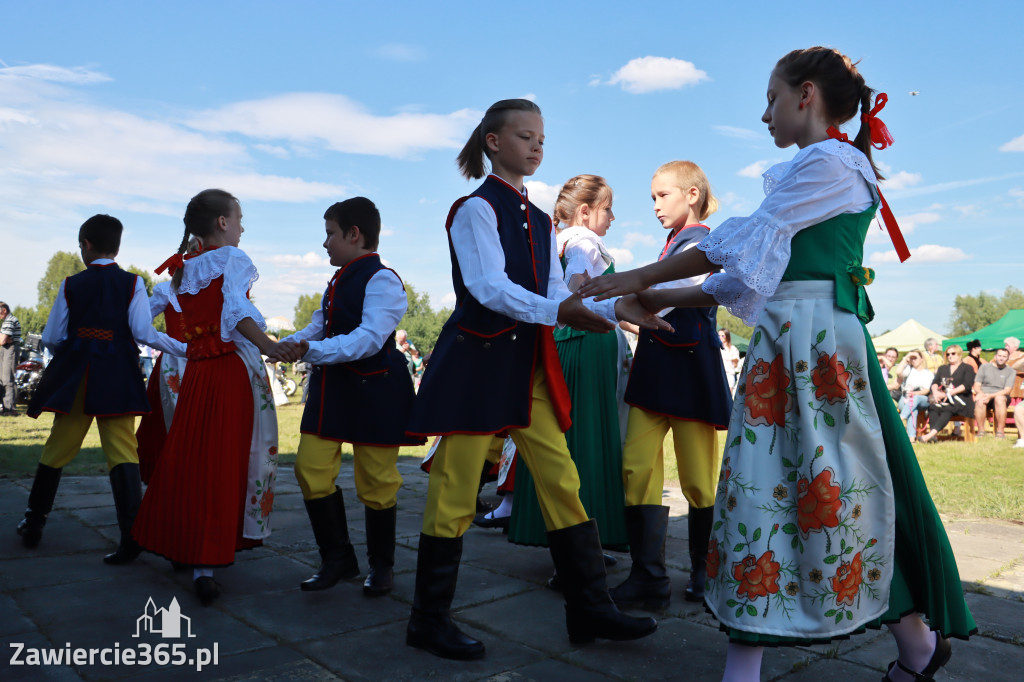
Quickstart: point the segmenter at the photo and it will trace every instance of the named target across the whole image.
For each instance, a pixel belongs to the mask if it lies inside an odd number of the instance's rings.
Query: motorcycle
[[[39,352],[40,336],[30,334],[23,345],[22,350],[22,356],[19,363],[15,369],[15,381],[17,393],[17,402],[27,404],[38,387],[45,365],[43,355]]]

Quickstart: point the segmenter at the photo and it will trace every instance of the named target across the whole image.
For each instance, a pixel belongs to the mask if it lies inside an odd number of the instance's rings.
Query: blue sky
[[[429,294],[435,307],[453,302],[444,220],[452,202],[475,187],[457,174],[454,157],[488,105],[501,98],[530,96],[545,111],[546,159],[529,184],[533,200],[548,211],[562,182],[580,172],[603,174],[615,190],[615,221],[606,239],[622,270],[653,261],[664,238],[648,197],[650,177],[659,164],[683,157],[703,166],[723,206],[708,224],[753,212],[762,197],[760,171],[796,152],[776,149],[760,120],[768,75],[777,58],[791,49],[824,43],[857,58],[868,83],[891,97],[882,115],[897,142],[877,156],[891,180],[883,187],[915,257],[901,266],[883,233],[873,229],[865,253],[878,278],[869,290],[877,315],[871,331],[878,334],[910,317],[945,333],[954,296],[1022,286],[1021,215],[1024,205],[1024,55],[1020,40],[1024,4],[931,2],[828,4],[818,2],[648,3],[373,3],[321,2],[29,3],[0,0],[0,250],[4,254],[0,297],[13,305],[35,305],[37,282],[54,250],[75,250],[78,225],[92,213],[112,213],[127,225],[119,262],[153,269],[178,246],[186,200],[205,187],[222,187],[240,197],[247,227],[242,243],[262,274],[252,293],[265,316],[291,315],[299,294],[321,292],[332,271],[322,248],[324,209],[354,194],[371,197],[383,213],[382,255],[408,283]]]

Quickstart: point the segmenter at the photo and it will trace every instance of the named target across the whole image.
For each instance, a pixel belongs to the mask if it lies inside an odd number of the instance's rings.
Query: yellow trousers
[[[626,505],[661,505],[664,480],[664,439],[671,428],[680,484],[683,493],[691,507],[700,508],[713,506],[721,463],[722,453],[717,444],[717,433],[715,427],[703,422],[681,420],[651,413],[632,406],[629,410],[626,441],[623,452],[623,471]]]
[[[396,505],[398,492],[403,480],[397,469],[398,446],[387,447],[360,445],[354,445],[354,474],[357,497],[366,506],[375,510],[387,509]],[[328,496],[335,492],[335,481],[340,471],[342,448],[343,443],[322,438],[315,435],[302,433],[295,463],[295,472],[304,500],[313,500]]]
[[[67,465],[76,457],[95,418],[84,413],[85,387],[85,379],[80,385],[70,412],[66,414],[55,413],[50,435],[45,443],[40,463],[49,467],[60,469]],[[131,415],[108,417],[95,417],[100,438],[101,445],[107,460],[108,468],[112,469],[118,465],[126,463],[138,464],[137,441],[135,435],[135,417]]]
[[[543,370],[539,365],[535,370],[532,392],[531,423],[529,427],[512,431],[511,436],[517,447],[517,455],[532,473],[545,525],[548,530],[557,530],[586,522],[589,518],[579,498],[579,476],[556,418]],[[460,537],[469,528],[476,511],[476,500],[481,469],[496,440],[492,434],[480,435],[447,435],[442,438],[431,463],[428,491],[422,530],[424,534],[446,538]]]

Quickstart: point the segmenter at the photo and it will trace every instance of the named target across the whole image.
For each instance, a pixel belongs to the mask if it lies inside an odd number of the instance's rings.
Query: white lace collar
[[[614,260],[606,248],[601,237],[585,226],[573,225],[559,231],[556,238],[558,251],[560,254],[568,243],[578,241],[587,241],[593,244],[607,263],[612,263]]]
[[[791,160],[779,163],[771,167],[763,173],[765,195],[769,194],[776,189],[780,181],[794,169],[799,167],[815,156],[823,154],[838,157],[848,167],[860,173],[874,191],[877,184],[877,180],[870,162],[862,152],[851,144],[831,138],[808,146],[800,150]]]
[[[184,274],[177,293],[195,294],[208,286],[210,282],[230,271],[225,279],[231,278],[233,284],[237,283],[241,291],[248,291],[259,276],[249,257],[241,250],[233,246],[223,246],[206,252],[199,256],[185,261]]]

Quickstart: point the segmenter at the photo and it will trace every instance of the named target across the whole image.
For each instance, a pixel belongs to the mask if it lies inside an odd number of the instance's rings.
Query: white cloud
[[[631,250],[634,246],[656,247],[665,240],[660,241],[655,236],[649,233],[641,232],[629,232],[624,237],[622,243],[622,249]]]
[[[1024,152],[1024,135],[1022,135],[1000,146],[998,150],[1005,152]]]
[[[722,125],[716,125],[712,128],[717,132],[727,137],[748,140],[760,140],[764,138],[764,133],[748,129]]]
[[[275,145],[263,144],[255,144],[251,146],[254,149],[275,157],[284,159],[290,157],[290,152],[283,147]]]
[[[455,306],[456,300],[456,294],[453,292],[449,292],[440,297],[440,308],[451,308]]]
[[[69,68],[46,64],[34,64],[22,66],[6,67],[0,68],[0,78],[11,77],[34,79],[60,83],[77,84],[87,84],[110,81],[113,79],[105,74],[83,67],[73,67]]]
[[[614,259],[617,269],[631,264],[635,259],[633,252],[628,249],[622,248],[608,248],[608,250]]]
[[[426,56],[425,50],[420,46],[398,43],[388,43],[378,47],[374,52],[378,57],[389,60],[399,62],[413,62],[423,60]]]
[[[1008,191],[1008,195],[1016,200],[1018,204],[1024,205],[1024,189],[1018,188],[1013,188]]]
[[[972,257],[960,248],[943,246],[934,244],[924,244],[911,250],[911,259],[907,262],[916,264],[933,263],[946,263],[963,261]],[[872,264],[899,263],[899,258],[895,251],[874,252],[869,259]]]
[[[907,235],[914,233],[918,226],[935,223],[940,221],[942,217],[939,213],[931,212],[921,212],[919,213],[896,216],[902,234]],[[868,231],[866,243],[891,243],[888,233],[884,228],[879,229],[873,228]],[[881,226],[880,220],[876,217],[875,224]]]
[[[264,257],[263,261],[280,267],[303,268],[303,269],[314,268],[331,267],[329,258],[324,254],[310,251],[303,255],[291,254],[275,254]]]
[[[341,95],[309,92],[287,94],[229,104],[219,109],[197,113],[186,122],[197,130],[216,133],[236,133],[260,140],[284,140],[299,144],[317,143],[333,151],[403,158],[427,150],[461,148],[466,137],[481,118],[481,112],[465,109],[446,114],[430,114],[407,112],[381,116],[371,113],[361,104]]]
[[[550,215],[553,211],[558,195],[561,190],[561,186],[550,185],[540,181],[531,180],[524,183],[525,184],[530,202]]]
[[[709,79],[706,72],[697,68],[692,62],[674,58],[648,56],[631,60],[622,67],[607,81],[607,85],[620,85],[623,90],[635,94],[640,94],[663,90],[673,90],[696,84]]]
[[[737,175],[750,178],[760,178],[768,167],[770,162],[766,160],[759,160],[737,171]]]
[[[900,171],[894,174],[882,171],[887,176],[881,185],[884,190],[900,190],[917,185],[921,182],[922,178],[921,174],[904,171]]]

